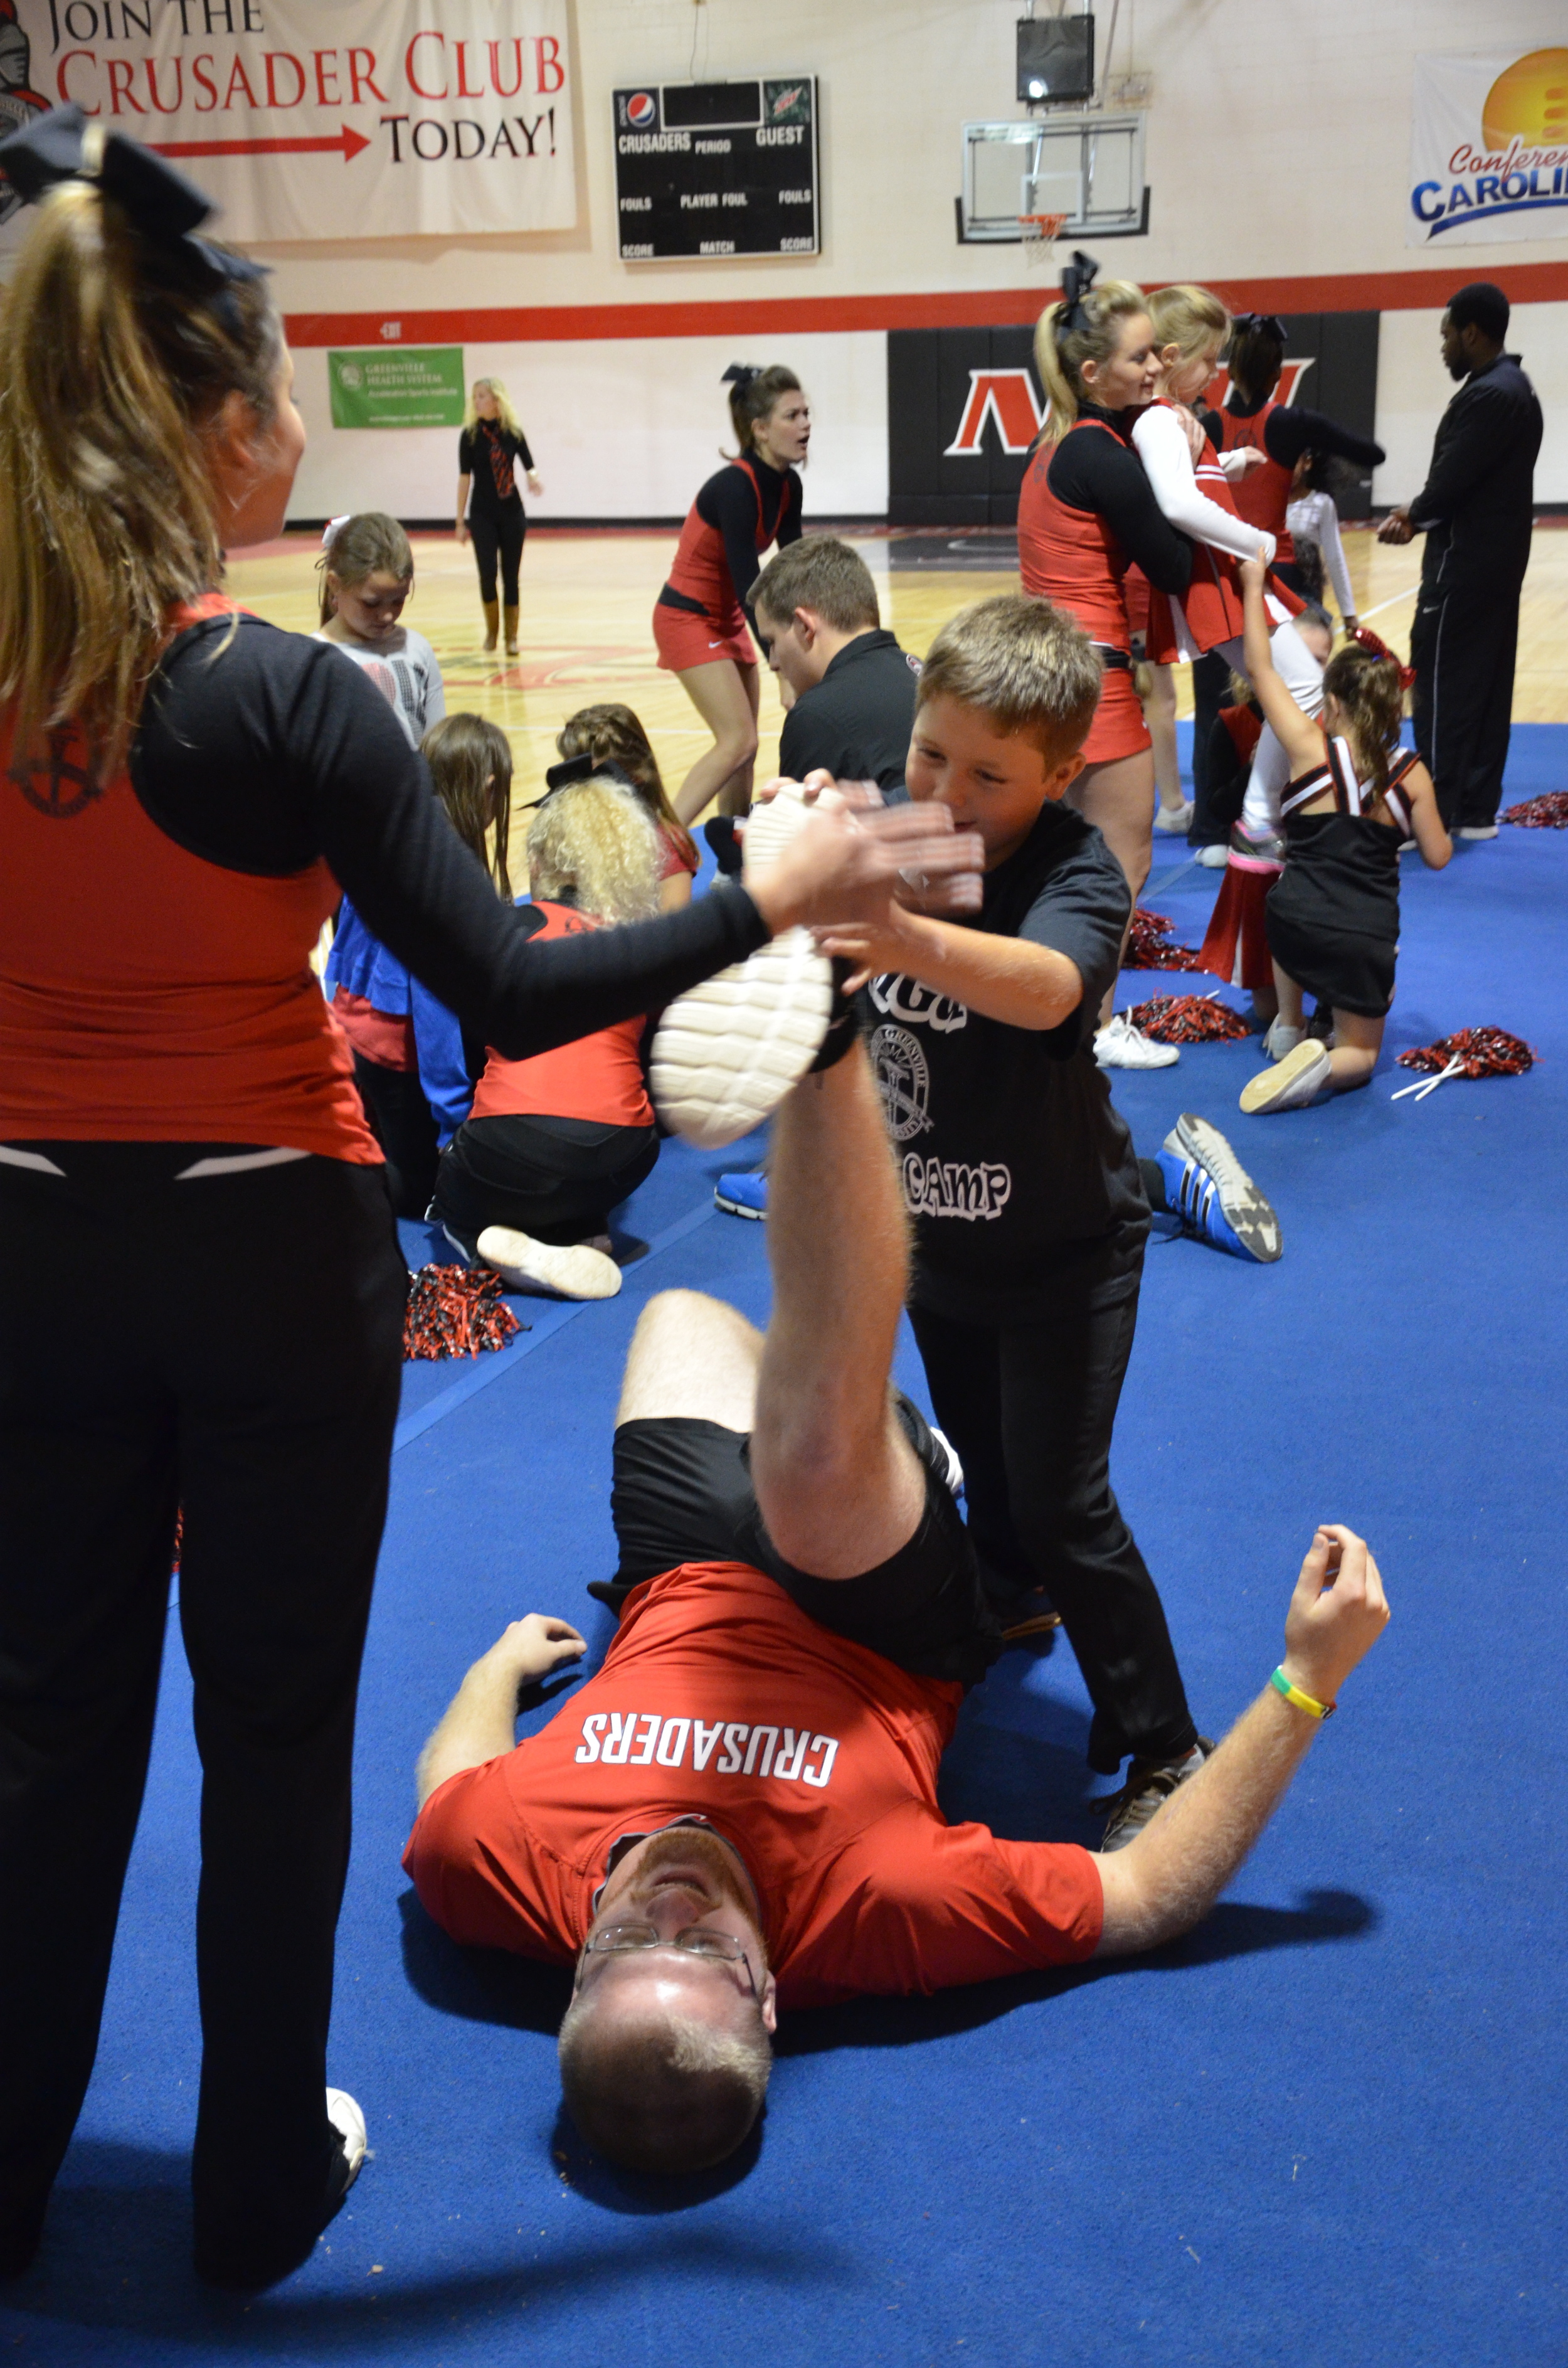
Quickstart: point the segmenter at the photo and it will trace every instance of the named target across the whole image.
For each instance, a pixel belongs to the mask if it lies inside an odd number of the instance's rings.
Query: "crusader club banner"
[[[74,100],[96,123],[125,133],[178,163],[223,209],[217,233],[242,243],[573,228],[576,211],[565,0],[0,0],[0,136],[52,105]],[[26,221],[13,193],[0,177],[0,246],[15,245]]]

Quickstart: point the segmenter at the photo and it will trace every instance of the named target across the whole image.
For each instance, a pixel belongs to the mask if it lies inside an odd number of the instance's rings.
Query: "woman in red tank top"
[[[681,824],[689,825],[717,798],[722,816],[748,812],[758,735],[759,673],[747,600],[767,548],[798,541],[801,530],[801,483],[796,470],[806,460],[811,430],[809,405],[794,373],[779,364],[759,370],[735,364],[725,373],[739,453],[702,485],[686,518],[671,573],[655,604],[653,623],[660,666],[676,674],[715,740],[689,770],[673,803]]]
[[[498,1270],[512,1289],[590,1300],[619,1293],[622,1271],[609,1252],[608,1212],[646,1179],[657,1159],[659,1140],[642,1060],[647,1017],[638,1016],[549,1053],[515,1062],[490,1049],[467,1119],[441,1156],[432,1211],[463,1255]],[[655,825],[633,790],[601,777],[572,781],[550,793],[539,809],[527,842],[532,904],[524,910],[544,940],[644,918],[658,909],[662,848]]]

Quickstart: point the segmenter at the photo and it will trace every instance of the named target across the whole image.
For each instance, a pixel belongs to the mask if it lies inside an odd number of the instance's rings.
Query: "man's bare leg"
[[[926,1474],[892,1407],[888,1383],[909,1268],[907,1219],[881,1101],[865,1052],[858,1044],[829,1071],[803,1078],[777,1113],[769,1169],[768,1246],[775,1293],[756,1386],[750,1467],[763,1517],[778,1553],[798,1569],[825,1579],[855,1577],[886,1561],[915,1534],[925,1505]]]
[[[677,1418],[707,1420],[744,1434],[754,1428],[757,1377],[763,1353],[763,1335],[735,1308],[705,1293],[675,1289],[654,1296],[639,1319],[628,1354],[616,1423]]]

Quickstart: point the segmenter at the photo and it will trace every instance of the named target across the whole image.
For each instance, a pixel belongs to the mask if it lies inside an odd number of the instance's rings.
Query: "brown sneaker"
[[[1090,1804],[1107,1813],[1107,1823],[1099,1850],[1104,1854],[1124,1848],[1143,1830],[1179,1785],[1195,1774],[1217,1748],[1213,1740],[1200,1736],[1192,1752],[1177,1762],[1156,1762],[1136,1758],[1131,1763],[1126,1782],[1119,1793],[1103,1797]]]

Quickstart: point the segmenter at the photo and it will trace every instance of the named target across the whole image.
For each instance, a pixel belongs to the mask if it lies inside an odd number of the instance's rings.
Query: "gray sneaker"
[[[1217,1748],[1213,1740],[1199,1736],[1195,1748],[1178,1762],[1157,1762],[1133,1758],[1122,1790],[1090,1804],[1107,1813],[1107,1824],[1099,1848],[1102,1854],[1123,1849],[1142,1832],[1180,1784],[1194,1775]]]

